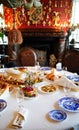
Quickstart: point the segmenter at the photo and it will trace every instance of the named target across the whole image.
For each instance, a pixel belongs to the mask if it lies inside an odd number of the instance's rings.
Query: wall
[[[4,7],[4,14],[6,27],[9,29],[12,29],[13,27],[14,22],[16,23],[16,27],[22,30],[23,30],[23,39],[24,37],[23,43],[21,47],[26,46],[30,46],[36,49],[43,50],[47,52],[47,57],[48,61],[47,61],[49,64],[49,58],[50,54],[54,53],[57,59],[59,59],[63,57],[63,53],[65,48],[65,40],[60,38],[63,36],[62,29],[65,33],[66,31],[70,25],[71,12],[72,6],[72,0],[64,0],[66,1],[60,0],[41,0],[42,5],[42,9],[41,7],[37,9],[34,7],[33,7],[30,9],[25,9],[21,7],[16,9],[14,13],[14,10],[5,6]]]
[[[21,29],[30,28],[56,28],[62,30],[60,29],[64,29],[65,32],[70,25],[70,22],[72,6],[72,0],[64,0],[66,1],[60,0],[41,0],[42,5],[43,6],[37,9],[34,7],[30,8],[30,9],[18,8],[16,10],[15,16],[14,16],[13,9],[9,8],[8,8],[4,6],[4,11],[5,23],[7,27],[11,29],[13,28],[13,25],[14,19],[12,18],[15,17],[16,23],[17,28],[23,28]]]

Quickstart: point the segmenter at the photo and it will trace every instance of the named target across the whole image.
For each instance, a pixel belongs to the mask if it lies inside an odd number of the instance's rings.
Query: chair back
[[[20,66],[35,66],[37,60],[37,56],[33,49],[28,47],[23,47],[19,50],[17,58],[18,64]]]
[[[77,72],[79,75],[79,52],[73,51],[69,51],[71,52],[66,52],[68,53],[64,56],[63,61],[63,66],[66,66],[68,70],[69,71],[73,72]]]

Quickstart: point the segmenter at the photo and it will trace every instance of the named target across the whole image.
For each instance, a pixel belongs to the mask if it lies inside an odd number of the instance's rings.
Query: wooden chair
[[[37,56],[33,49],[29,47],[23,47],[19,50],[17,58],[18,64],[18,66],[35,66],[37,60]]]
[[[66,66],[68,70],[68,71],[75,72],[79,74],[79,52],[74,50],[75,51],[70,51],[66,53],[64,57],[62,62],[63,66]]]

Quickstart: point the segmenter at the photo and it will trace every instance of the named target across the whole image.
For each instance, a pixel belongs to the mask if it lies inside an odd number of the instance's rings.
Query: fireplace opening
[[[62,59],[64,53],[65,47],[65,39],[60,37],[25,37],[22,44],[21,44],[19,49],[23,47],[27,47],[25,46],[33,48],[34,50],[37,54],[39,58],[39,60],[41,64],[41,66],[49,66],[49,61],[51,53],[52,54],[54,54],[57,60],[60,59]]]

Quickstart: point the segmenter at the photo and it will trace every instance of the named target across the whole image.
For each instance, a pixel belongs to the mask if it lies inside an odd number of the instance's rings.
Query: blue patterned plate
[[[39,69],[44,70],[51,70],[51,67],[42,67]]]
[[[48,114],[49,118],[54,120],[57,121],[62,121],[66,119],[67,117],[66,113],[64,111],[60,110],[51,110]]]
[[[4,110],[7,106],[7,102],[5,100],[1,99],[0,100],[0,112]]]
[[[69,75],[71,76],[67,76],[67,78],[76,82],[79,82],[79,75]]]
[[[72,97],[65,97],[60,99],[59,98],[58,105],[65,110],[69,111],[70,112],[79,112],[79,99]]]

